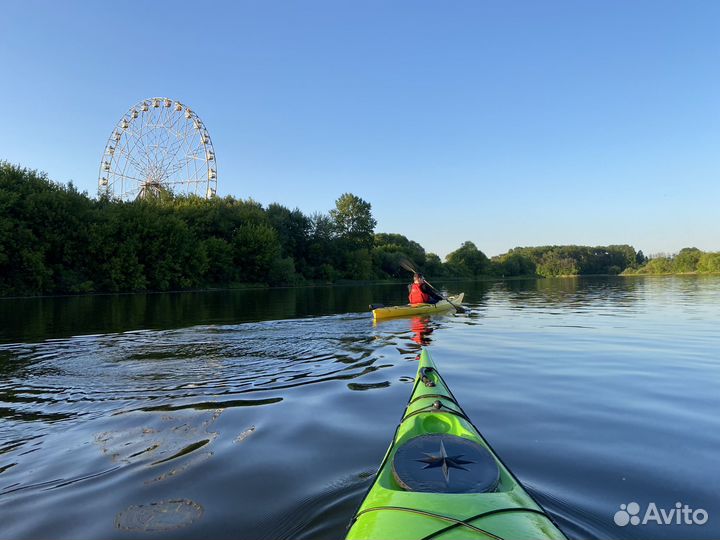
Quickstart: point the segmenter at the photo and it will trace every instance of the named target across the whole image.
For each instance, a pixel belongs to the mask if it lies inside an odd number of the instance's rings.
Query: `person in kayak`
[[[426,283],[422,274],[415,273],[413,279],[413,284],[408,285],[409,295],[409,304],[418,304],[427,303],[434,304],[443,299],[443,297],[438,294]]]

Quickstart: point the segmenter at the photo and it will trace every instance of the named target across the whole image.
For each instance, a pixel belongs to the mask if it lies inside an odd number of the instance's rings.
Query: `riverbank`
[[[233,283],[222,286],[186,289],[160,290],[144,290],[113,292],[96,292],[69,294],[23,295],[9,296],[0,296],[0,300],[25,299],[99,297],[110,296],[145,295],[177,294],[182,293],[214,293],[228,291],[278,290],[347,287],[370,287],[386,285],[399,285],[408,284],[411,280],[410,276],[406,278],[367,280],[355,280],[341,279],[333,282],[309,281],[287,285],[270,285],[262,283]],[[471,278],[465,277],[427,277],[430,282],[443,284],[462,283],[508,282],[534,280],[543,281],[553,279],[573,280],[591,278],[612,278],[662,276],[719,276],[720,272],[694,272],[655,274],[634,272],[618,274],[571,274],[552,276],[531,275],[509,276],[500,276],[484,275]]]
[[[411,281],[411,276],[405,278],[370,280],[351,280],[343,279],[332,282],[314,281],[304,281],[296,284],[276,285],[271,285],[263,283],[231,283],[224,286],[220,286],[184,289],[162,290],[144,290],[113,292],[91,292],[71,294],[50,294],[28,295],[0,296],[0,300],[43,298],[57,298],[80,297],[109,296],[146,294],[191,293],[254,290],[271,290],[340,287],[362,287],[383,285],[406,284]],[[445,283],[466,282],[513,281],[535,279],[546,279],[536,275],[504,277],[488,276],[470,278],[454,277],[428,277],[428,281]]]
[[[655,276],[659,277],[676,276],[716,276],[720,275],[720,271],[705,272],[695,271],[689,272],[658,272],[654,273],[648,272],[623,272],[620,277],[651,277]]]

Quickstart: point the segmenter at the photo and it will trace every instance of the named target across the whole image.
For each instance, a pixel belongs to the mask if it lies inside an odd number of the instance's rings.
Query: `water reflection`
[[[619,304],[625,306],[632,305],[642,294],[646,281],[637,279],[618,277],[609,277],[601,279],[576,277],[578,278],[560,278],[537,280],[516,280],[498,283],[493,290],[493,294],[502,294],[512,304],[520,308],[532,305],[544,304],[558,308],[574,308],[595,307],[600,303],[610,302],[614,305]]]
[[[430,325],[431,318],[428,316],[420,316],[416,317],[413,317],[410,324],[413,335],[412,340],[422,346],[426,346],[430,344],[432,340],[430,336],[434,330]]]
[[[82,334],[121,332],[137,329],[170,329],[202,324],[231,324],[243,322],[297,318],[347,312],[366,312],[368,304],[374,302],[401,303],[401,298],[406,295],[402,286],[375,286],[369,287],[358,286],[338,287],[317,287],[144,294],[103,295],[49,298],[0,299],[0,341],[28,341]]]
[[[367,313],[369,304],[397,305],[407,303],[407,287],[401,283],[389,284],[359,285],[336,287],[316,287],[145,294],[130,294],[43,298],[0,299],[0,342],[26,342],[84,334],[118,333],[136,330],[181,328],[200,325],[225,325],[266,320],[276,320],[345,313]],[[450,292],[466,291],[466,302],[469,298],[477,305],[483,305],[484,298],[494,285],[489,282],[437,282],[437,287]]]

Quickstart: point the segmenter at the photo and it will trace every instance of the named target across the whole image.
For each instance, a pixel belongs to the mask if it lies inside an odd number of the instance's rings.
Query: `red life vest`
[[[416,283],[413,283],[409,295],[409,303],[412,304],[428,303],[430,299],[430,295],[422,291],[420,284]]]

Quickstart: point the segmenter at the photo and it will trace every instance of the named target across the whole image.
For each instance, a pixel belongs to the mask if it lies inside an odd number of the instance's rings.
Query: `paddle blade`
[[[410,260],[405,257],[402,257],[399,261],[400,266],[406,270],[413,273],[418,273],[415,267]]]

